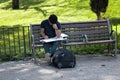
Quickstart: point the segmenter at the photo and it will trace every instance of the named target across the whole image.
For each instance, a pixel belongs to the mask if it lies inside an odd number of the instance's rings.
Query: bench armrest
[[[34,44],[34,35],[30,36],[32,37],[32,44]]]
[[[112,30],[110,34],[110,38],[112,39],[112,36],[113,34],[114,40],[117,40],[117,34],[115,30]]]
[[[86,34],[82,35],[83,37],[83,42],[88,42],[88,38]]]

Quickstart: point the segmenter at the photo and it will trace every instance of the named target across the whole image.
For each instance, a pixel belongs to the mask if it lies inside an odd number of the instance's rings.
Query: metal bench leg
[[[110,44],[108,44],[108,53],[112,56],[116,56],[115,50],[116,51],[114,46],[116,45],[112,43]]]
[[[108,54],[110,54],[110,44],[108,44]]]
[[[112,31],[114,32],[115,41],[114,46],[115,44],[114,49],[114,56],[118,55],[117,54],[117,32],[116,31]]]
[[[111,54],[112,56],[116,56],[117,54],[117,46],[116,41],[115,43],[112,43],[111,47],[112,45]]]
[[[116,57],[117,53],[117,42],[115,42],[115,53],[114,53]]]
[[[35,55],[35,49],[36,48],[32,47],[32,57],[34,61],[34,63],[37,63]]]

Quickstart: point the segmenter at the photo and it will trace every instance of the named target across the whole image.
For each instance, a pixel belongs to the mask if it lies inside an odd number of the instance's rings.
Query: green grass
[[[0,22],[1,22],[0,26],[6,26],[23,25],[21,26],[27,25],[27,26],[32,23],[39,23],[44,19],[48,18],[49,15],[54,13],[54,14],[58,15],[60,23],[61,22],[68,22],[83,21],[92,20],[96,20],[96,15],[90,10],[89,1],[90,0],[20,0],[20,9],[18,10],[12,10],[11,5],[11,1],[13,0],[0,0]],[[119,9],[119,4],[120,6],[119,0],[109,0],[109,3],[108,8],[106,12],[106,14],[101,14],[104,16],[108,18],[120,18],[120,10],[116,10]]]

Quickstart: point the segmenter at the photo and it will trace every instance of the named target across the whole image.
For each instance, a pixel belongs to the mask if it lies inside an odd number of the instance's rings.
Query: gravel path
[[[48,65],[47,63],[41,60],[39,60],[39,65],[34,64],[31,60],[27,61],[12,61],[8,62],[0,63],[0,80],[120,80],[120,55],[116,56],[118,57],[114,57],[106,56],[108,57],[102,56],[77,56],[77,64],[75,68],[72,68],[58,69]]]

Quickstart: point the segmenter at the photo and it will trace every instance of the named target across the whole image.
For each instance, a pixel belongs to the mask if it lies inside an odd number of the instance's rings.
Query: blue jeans
[[[54,41],[56,42],[44,43],[43,45],[45,52],[46,53],[50,53],[52,56],[54,54],[57,48],[60,44],[60,41]]]

